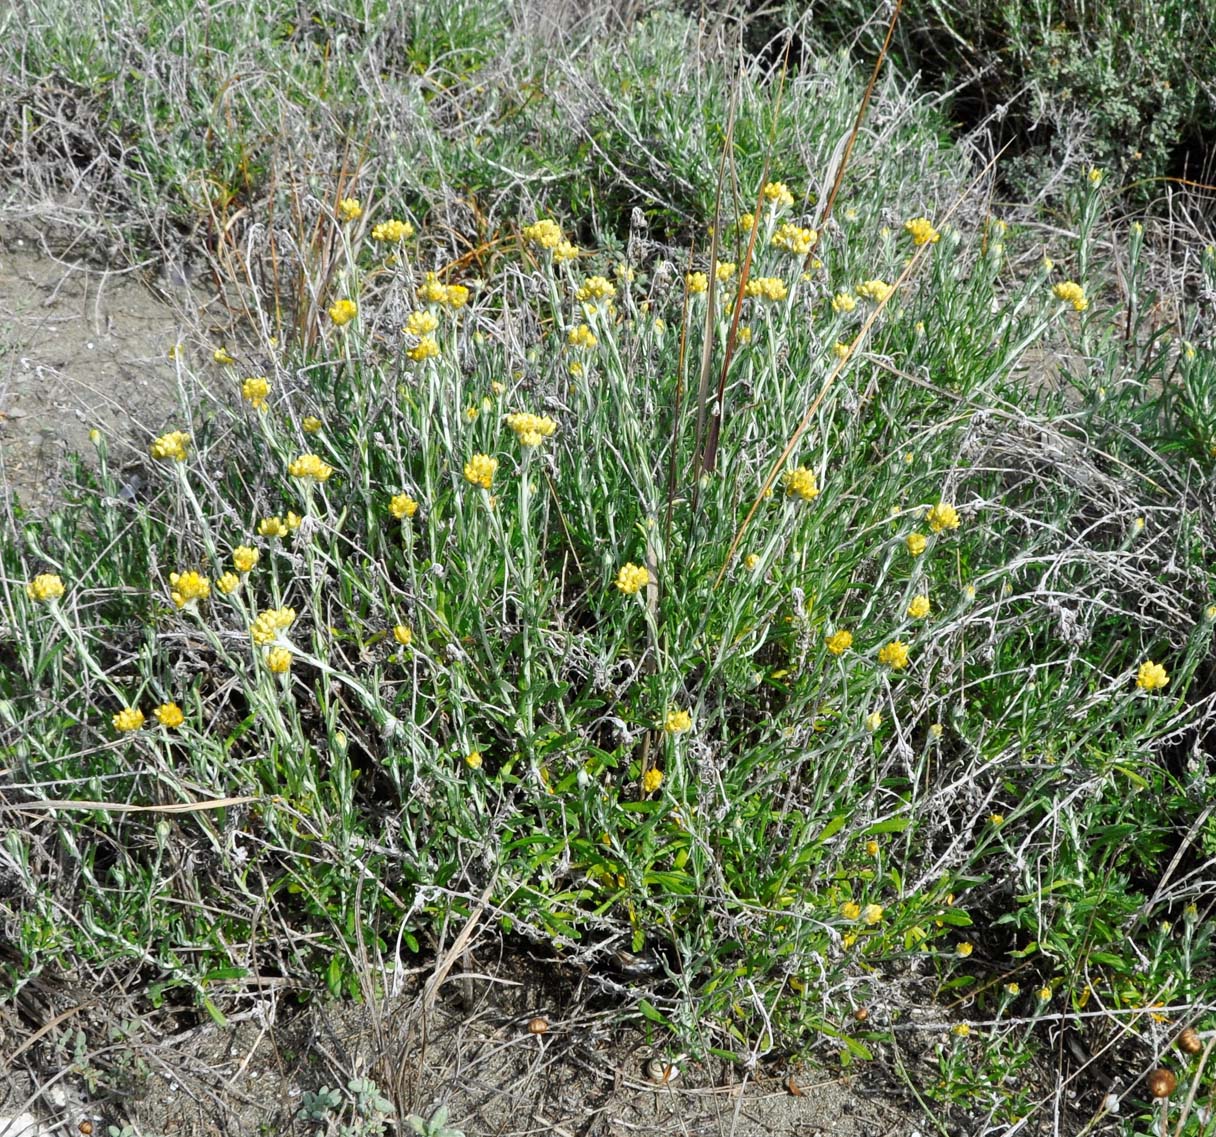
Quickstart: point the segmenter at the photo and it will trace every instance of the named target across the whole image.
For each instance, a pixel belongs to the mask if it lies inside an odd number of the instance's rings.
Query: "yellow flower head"
[[[907,536],[905,540],[905,544],[909,554],[915,557],[922,554],[927,546],[927,539],[922,533],[914,532]]]
[[[293,658],[290,650],[282,647],[275,647],[268,650],[264,656],[267,667],[273,674],[286,674],[291,667]]]
[[[490,489],[497,469],[498,463],[497,459],[483,454],[475,454],[466,462],[463,472],[467,481],[486,490]]]
[[[410,238],[414,233],[414,228],[410,222],[397,219],[390,219],[373,226],[372,235],[373,240],[384,243],[397,243]]]
[[[538,220],[522,229],[523,238],[530,243],[545,249],[554,249],[563,241],[562,229],[551,219],[545,218]]]
[[[825,646],[832,655],[841,655],[850,648],[853,642],[853,636],[850,631],[840,629],[825,637]]]
[[[928,615],[931,609],[930,599],[925,595],[918,595],[912,599],[908,606],[906,611],[908,616],[912,618],[919,619]]]
[[[322,429],[323,425],[322,420],[315,416],[305,416],[301,422],[301,428],[306,433],[312,434],[317,433]]]
[[[513,413],[505,416],[506,423],[515,433],[521,445],[525,447],[539,446],[545,438],[552,436],[556,429],[556,423],[549,416],[538,416],[528,413]]]
[[[682,733],[691,729],[692,725],[691,713],[687,710],[671,710],[666,713],[663,725],[665,732],[672,734]]]
[[[784,182],[769,182],[763,188],[763,197],[776,208],[788,207],[793,205],[794,199],[792,194]]]
[[[284,525],[289,532],[297,530],[300,526],[302,522],[301,516],[292,511],[288,511],[284,520]]]
[[[755,226],[755,215],[750,212],[746,212],[740,215],[736,224],[736,228],[742,232],[750,232]]]
[[[627,595],[635,594],[648,585],[651,579],[649,571],[646,567],[627,562],[619,570],[614,583],[618,590]]]
[[[168,702],[155,707],[153,713],[160,724],[169,729],[174,729],[181,726],[184,721],[184,715],[180,707],[175,702]]]
[[[582,324],[571,329],[567,337],[568,343],[572,346],[583,349],[593,349],[597,344],[597,339],[589,325]]]
[[[880,850],[880,846],[878,840],[870,839],[865,844],[865,850],[867,854],[872,857],[878,857]]]
[[[971,1028],[969,1024],[965,1023],[959,1023],[951,1027],[951,1033],[957,1037],[964,1038],[969,1037],[971,1033]]]
[[[861,906],[852,900],[841,905],[840,914],[844,919],[852,921],[858,919],[861,914]]]
[[[857,300],[850,292],[839,292],[833,298],[831,304],[833,311],[838,314],[852,312],[857,306]]]
[[[1146,661],[1140,664],[1137,674],[1137,686],[1146,691],[1152,691],[1162,689],[1169,683],[1169,677],[1164,667],[1156,662]]]
[[[861,918],[863,923],[871,926],[878,923],[882,920],[884,913],[884,907],[875,903],[865,905],[861,912]]]
[[[880,711],[875,710],[867,715],[865,721],[865,725],[870,732],[874,732],[878,730],[882,724],[883,717]]]
[[[685,274],[685,282],[686,288],[689,294],[702,294],[707,292],[708,288],[708,278],[706,274],[702,272],[689,272]]]
[[[664,776],[662,770],[655,768],[646,771],[642,779],[642,787],[644,792],[648,794],[656,792],[660,787],[663,781]]]
[[[215,585],[218,591],[224,595],[230,595],[238,590],[241,583],[241,579],[236,573],[230,572],[226,572],[216,579]]]
[[[915,246],[937,243],[940,238],[940,234],[926,217],[916,217],[904,222],[904,228],[912,238]]]
[[[431,335],[425,335],[420,338],[417,343],[406,351],[407,357],[415,362],[421,362],[439,355],[440,351],[436,341]]]
[[[858,295],[875,303],[881,303],[890,297],[893,291],[893,286],[880,279],[876,278],[862,282],[855,288]]]
[[[144,724],[145,718],[141,710],[127,707],[112,716],[112,724],[115,730],[121,733],[138,731]]]
[[[352,300],[343,298],[336,301],[328,310],[328,314],[335,325],[339,327],[345,326],[357,316],[358,310],[357,304]]]
[[[266,537],[283,537],[287,535],[289,530],[280,517],[275,516],[260,519],[257,529],[259,535]]]
[[[243,381],[241,390],[243,398],[249,402],[255,410],[262,411],[267,410],[267,400],[270,389],[269,381],[264,377],[249,377]]]
[[[587,278],[576,294],[578,301],[586,303],[612,299],[616,294],[615,286],[603,276],[592,276]]]
[[[267,609],[257,614],[250,627],[251,638],[256,645],[264,647],[272,644],[289,628],[296,618],[295,610],[288,607],[273,609]]]
[[[260,554],[258,549],[244,545],[235,547],[232,555],[233,565],[240,574],[247,574],[255,567],[259,559]]]
[[[288,474],[294,478],[324,482],[334,473],[334,469],[314,454],[306,453],[293,460],[288,467]]]
[[[575,260],[580,256],[580,251],[578,247],[572,243],[563,240],[553,248],[552,253],[553,260],[555,264],[560,264],[566,261]]]
[[[461,284],[452,284],[447,286],[441,302],[449,308],[455,310],[463,307],[467,304],[470,294],[469,288]]]
[[[716,267],[715,272],[716,277],[719,282],[724,283],[728,281],[734,276],[737,267],[735,263],[731,262],[719,262]]]
[[[337,208],[337,216],[341,221],[348,222],[358,220],[362,215],[363,211],[359,199],[352,197],[345,197],[339,200]]]
[[[35,576],[26,586],[26,592],[28,597],[38,603],[49,603],[62,597],[66,589],[58,574],[44,573]]]
[[[418,290],[418,298],[426,303],[435,303],[442,304],[446,302],[448,289],[446,285],[440,283],[436,273],[427,271],[423,285]]]
[[[960,519],[956,510],[951,504],[939,502],[927,511],[926,520],[931,530],[936,534],[944,531],[957,529],[960,525]]]
[[[745,296],[753,298],[760,298],[772,302],[779,302],[787,298],[788,292],[786,284],[780,277],[757,277],[749,279],[744,289]]]
[[[389,505],[389,511],[395,519],[402,520],[414,517],[419,507],[419,503],[408,494],[402,493],[393,496]]]
[[[1080,284],[1070,281],[1058,282],[1053,287],[1053,292],[1056,298],[1062,302],[1071,304],[1076,312],[1081,312],[1087,309],[1088,301],[1083,288]]]
[[[418,337],[426,336],[434,332],[438,326],[438,318],[432,311],[424,309],[412,311],[406,320],[405,332],[410,335]]]
[[[748,553],[744,559],[744,566],[747,571],[751,572],[758,568],[761,562],[761,557],[755,553]]]
[[[209,597],[210,591],[209,579],[194,571],[188,571],[184,573],[171,573],[169,578],[171,586],[170,596],[179,610]]]
[[[895,670],[900,670],[906,667],[909,661],[909,654],[907,646],[903,641],[895,640],[883,646],[878,653],[878,662]]]
[[[968,958],[972,953],[975,947],[972,943],[964,941],[959,943],[956,947],[956,954],[961,958]]]
[[[226,365],[230,365],[235,364],[236,359],[223,345],[214,350],[213,355],[213,359],[217,364]]]
[[[788,222],[782,224],[772,238],[771,244],[775,247],[799,256],[804,256],[808,254],[818,237],[817,231]]]
[[[464,760],[466,764],[470,769],[475,770],[481,769],[483,765],[483,756],[478,750],[472,750],[466,755]]]
[[[393,635],[396,642],[403,647],[407,647],[411,645],[413,637],[412,629],[408,625],[397,624],[393,630]]]
[[[783,475],[782,481],[787,496],[805,501],[812,501],[820,492],[814,472],[805,466],[800,466],[792,470],[786,471]]]
[[[185,461],[187,457],[187,447],[191,440],[189,433],[182,431],[175,431],[164,434],[155,439],[151,445],[150,450],[151,457],[157,460],[164,460]]]

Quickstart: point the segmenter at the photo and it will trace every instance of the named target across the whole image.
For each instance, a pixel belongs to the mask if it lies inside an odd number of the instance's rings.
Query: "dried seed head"
[[[1187,1027],[1178,1035],[1177,1044],[1180,1050],[1189,1055],[1197,1055],[1203,1050],[1203,1043],[1197,1031],[1192,1027]]]
[[[528,1022],[527,1029],[529,1033],[536,1035],[541,1035],[547,1033],[549,1029],[549,1023],[545,1018],[537,1016],[533,1018]]]
[[[1161,1099],[1167,1098],[1177,1089],[1177,1078],[1172,1072],[1162,1066],[1150,1072],[1146,1080],[1146,1085],[1153,1097]]]

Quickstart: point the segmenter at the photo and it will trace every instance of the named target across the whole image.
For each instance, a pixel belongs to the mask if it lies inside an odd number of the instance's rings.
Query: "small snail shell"
[[[1178,1035],[1177,1044],[1180,1050],[1189,1055],[1197,1055],[1203,1050],[1203,1043],[1197,1031],[1192,1027],[1187,1027]]]
[[[1177,1089],[1177,1078],[1172,1072],[1162,1066],[1150,1072],[1146,1080],[1146,1085],[1153,1097],[1161,1099],[1167,1098]]]
[[[657,1057],[653,1057],[645,1065],[645,1074],[652,1081],[659,1084],[667,1084],[679,1077],[680,1071],[675,1065],[667,1063]]]
[[[533,1018],[528,1022],[527,1027],[528,1032],[535,1035],[541,1035],[549,1032],[549,1023],[545,1018],[538,1016]]]
[[[856,1022],[865,1022],[869,1017],[869,1010],[865,1007],[860,1007],[855,1010],[853,1016]]]
[[[78,1126],[78,1132],[86,1137],[88,1137],[94,1133],[94,1126],[92,1121],[86,1119],[81,1121]]]

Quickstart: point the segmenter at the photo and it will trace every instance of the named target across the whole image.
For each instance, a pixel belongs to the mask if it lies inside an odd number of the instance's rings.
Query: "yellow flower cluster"
[[[925,595],[918,595],[912,599],[906,610],[908,616],[917,619],[923,618],[928,615],[931,609],[931,604],[929,598]]]
[[[773,302],[783,301],[787,295],[787,287],[784,281],[776,277],[759,277],[749,279],[744,290],[745,296],[754,298],[758,297]]]
[[[57,574],[43,573],[35,576],[32,581],[26,583],[26,592],[28,597],[35,602],[46,603],[59,599],[64,595],[65,587],[61,579]]]
[[[213,359],[217,364],[224,365],[230,365],[235,363],[236,359],[223,345],[214,350],[213,355]]]
[[[926,520],[931,530],[935,533],[940,533],[946,530],[953,530],[959,528],[960,520],[958,513],[951,504],[938,502],[938,504],[930,508],[926,516]]]
[[[407,647],[412,644],[413,636],[412,630],[409,626],[399,624],[394,627],[393,634],[395,640],[401,647]]]
[[[233,565],[240,574],[247,574],[256,566],[260,555],[258,549],[248,546],[241,545],[234,548],[232,555]]]
[[[267,401],[270,389],[269,381],[263,376],[246,378],[243,382],[241,390],[243,398],[249,402],[255,410],[262,411],[267,409]]]
[[[230,595],[239,589],[241,582],[240,577],[234,572],[228,571],[220,575],[215,582],[218,591],[225,596]]]
[[[442,303],[453,310],[464,307],[467,303],[471,292],[466,286],[459,284],[450,284],[446,288]]]
[[[288,512],[286,519],[275,516],[264,518],[259,521],[258,528],[258,534],[265,537],[280,538],[285,537],[291,532],[299,528],[302,518],[293,512]]]
[[[918,532],[913,532],[907,536],[905,542],[908,552],[914,557],[922,554],[927,546],[927,540],[925,536]]]
[[[906,667],[909,661],[909,654],[907,646],[903,641],[895,640],[883,646],[878,653],[878,662],[895,670],[900,670]]]
[[[301,427],[304,432],[310,434],[317,433],[322,429],[323,425],[322,420],[315,416],[310,415],[303,418],[301,422]]]
[[[795,498],[805,501],[813,500],[820,492],[814,472],[805,466],[800,466],[792,470],[787,471],[782,475],[783,486],[788,497]]]
[[[344,298],[336,301],[328,310],[329,317],[337,327],[343,327],[356,317],[358,312],[357,304],[352,300]]]
[[[468,288],[460,284],[446,285],[439,281],[436,273],[427,271],[423,285],[418,290],[418,298],[424,302],[443,305],[454,310],[462,307],[467,303],[469,296]]]
[[[210,583],[208,579],[195,571],[188,571],[184,573],[171,573],[169,579],[171,587],[170,596],[176,606],[180,609],[210,596]]]
[[[374,226],[372,230],[372,238],[376,241],[386,243],[397,243],[413,236],[415,230],[410,222],[397,219],[390,219]]]
[[[615,286],[603,276],[592,276],[587,278],[576,293],[577,299],[582,302],[609,300],[616,296]]]
[[[731,262],[719,262],[715,270],[715,274],[718,281],[724,283],[728,281],[734,276],[737,267],[735,263]]]
[[[1059,301],[1071,304],[1075,311],[1080,312],[1085,311],[1088,306],[1088,301],[1083,288],[1080,284],[1070,281],[1064,281],[1053,285],[1053,293]]]
[[[841,655],[853,645],[853,634],[846,630],[840,629],[825,637],[825,646],[832,655]]]
[[[466,480],[470,483],[486,490],[490,489],[497,469],[498,463],[497,459],[483,454],[474,454],[465,465],[463,470]]]
[[[936,243],[940,240],[940,234],[926,217],[916,217],[904,222],[904,228],[912,238],[914,245],[919,246]]]
[[[414,517],[419,507],[419,503],[408,494],[402,493],[393,496],[389,505],[389,511],[396,520],[402,520]]]
[[[795,224],[787,222],[782,224],[772,238],[771,244],[775,247],[799,256],[805,256],[810,252],[818,236],[815,230],[801,227]]]
[[[1152,691],[1162,689],[1169,683],[1169,677],[1164,667],[1152,661],[1146,661],[1140,664],[1137,674],[1137,686],[1146,691]]]
[[[127,707],[112,716],[112,724],[115,730],[121,733],[137,731],[143,726],[145,719],[142,710]]]
[[[150,448],[151,457],[158,460],[164,460],[185,461],[187,457],[187,447],[190,442],[190,435],[183,431],[173,431],[160,436],[153,441]]]
[[[706,274],[702,272],[690,272],[685,274],[685,283],[688,293],[693,295],[706,293],[708,289],[708,278]]]
[[[319,482],[324,482],[334,473],[334,469],[314,454],[306,453],[293,460],[288,467],[288,472],[290,476],[301,479],[309,479]]]
[[[539,416],[528,413],[513,413],[505,416],[506,423],[515,433],[520,444],[525,447],[539,446],[545,438],[552,436],[556,429],[556,423],[548,416]]]
[[[855,288],[858,295],[875,303],[882,303],[893,293],[893,287],[880,279],[876,278],[862,282]]]
[[[649,571],[646,567],[627,562],[619,570],[614,583],[616,588],[621,592],[627,595],[637,594],[643,588],[649,584],[651,579]]]
[[[358,220],[362,215],[363,211],[359,199],[352,197],[346,197],[339,200],[337,207],[337,215],[341,221],[348,222]]]
[[[794,201],[793,195],[784,182],[769,182],[763,188],[763,197],[777,208],[792,206]]]
[[[572,328],[568,334],[567,340],[570,345],[575,347],[589,350],[595,347],[598,341],[591,328],[584,324]]]
[[[184,721],[184,715],[180,707],[175,702],[167,702],[154,708],[153,715],[161,725],[169,729],[174,729],[181,726]]]
[[[544,249],[555,249],[563,240],[562,230],[552,219],[544,218],[522,228],[522,234],[525,240]]]
[[[288,629],[296,618],[296,611],[288,606],[274,609],[267,609],[257,614],[250,627],[250,633],[254,643],[259,646],[269,646],[279,638],[280,634]]]
[[[642,789],[647,794],[656,792],[661,787],[664,777],[663,772],[656,768],[653,768],[645,772],[642,779]]]
[[[426,336],[434,332],[438,326],[438,318],[433,312],[421,309],[411,312],[407,319],[404,330],[407,334],[418,337]]]
[[[423,335],[417,343],[406,351],[407,357],[415,362],[421,362],[439,355],[439,348],[435,338],[429,335]]]
[[[667,712],[664,721],[663,728],[666,733],[675,734],[686,732],[692,728],[692,719],[689,710],[672,710]]]
[[[840,314],[852,312],[857,306],[857,300],[850,292],[839,292],[833,298],[831,304],[834,313]]]
[[[572,243],[563,240],[553,249],[552,256],[555,264],[560,264],[570,260],[576,260],[580,255],[580,251],[578,247]]]
[[[283,674],[289,671],[292,663],[292,655],[289,649],[281,647],[275,647],[267,651],[264,656],[267,667],[272,673]]]

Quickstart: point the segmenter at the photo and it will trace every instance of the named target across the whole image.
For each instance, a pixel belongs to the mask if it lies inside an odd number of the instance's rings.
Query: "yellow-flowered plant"
[[[265,411],[268,405],[267,401],[270,390],[269,380],[263,376],[246,378],[242,383],[241,389],[243,398],[250,403],[255,410]]]
[[[459,284],[451,284],[446,287],[444,295],[440,302],[449,308],[455,310],[463,307],[467,304],[470,294],[469,290],[466,286]]]
[[[552,436],[556,429],[556,424],[553,419],[547,416],[538,416],[528,413],[513,413],[505,416],[506,423],[515,433],[520,444],[525,447],[539,446],[545,438]]]
[[[232,555],[233,565],[240,574],[248,574],[256,565],[260,556],[259,550],[253,547],[241,545],[234,548]]]
[[[210,581],[196,571],[188,571],[184,573],[171,573],[169,578],[171,587],[170,597],[179,609],[195,604],[200,600],[208,598],[210,594]]]
[[[927,538],[922,534],[918,532],[913,532],[906,537],[905,542],[908,553],[914,557],[921,555],[925,550],[927,546]]]
[[[857,299],[850,292],[840,292],[834,295],[831,304],[833,311],[838,314],[851,312],[857,308]]]
[[[418,297],[422,302],[441,304],[445,303],[447,298],[447,286],[438,281],[437,273],[427,272],[423,283],[418,290]]]
[[[497,459],[484,454],[474,454],[464,465],[463,472],[467,481],[486,490],[490,490],[498,465]]]
[[[1145,661],[1140,664],[1137,674],[1137,686],[1146,691],[1152,691],[1162,689],[1169,683],[1169,677],[1165,669],[1162,665],[1152,661]]]
[[[260,611],[255,617],[250,626],[251,638],[256,645],[264,647],[272,644],[289,628],[296,618],[296,611],[288,606]]]
[[[231,365],[236,363],[235,357],[230,353],[226,347],[220,346],[213,351],[213,359],[217,364],[224,365]]]
[[[858,295],[875,303],[880,303],[889,298],[893,291],[893,286],[880,279],[876,278],[862,282],[855,290]]]
[[[413,636],[413,631],[408,625],[399,624],[394,626],[393,631],[393,635],[396,642],[403,647],[407,647],[412,644]]]
[[[784,182],[769,182],[763,188],[763,197],[776,208],[792,206],[794,201],[792,194]]]
[[[281,517],[274,516],[264,518],[259,521],[257,529],[259,535],[266,537],[279,538],[285,537],[290,531]]]
[[[748,572],[752,572],[760,566],[761,562],[761,557],[755,553],[748,553],[744,558],[744,567]]]
[[[719,282],[724,283],[730,280],[734,275],[737,269],[737,265],[733,262],[719,262],[716,267],[715,272],[716,277]]]
[[[788,292],[787,286],[781,278],[775,277],[759,277],[749,279],[744,289],[745,296],[753,298],[760,298],[772,302],[778,302],[786,299]]]
[[[312,434],[317,433],[322,429],[323,425],[322,420],[315,416],[310,415],[303,418],[301,422],[301,428],[306,433]]]
[[[472,750],[466,754],[464,759],[465,763],[470,769],[475,770],[481,769],[483,765],[483,756],[478,750]]]
[[[904,228],[912,238],[914,245],[919,246],[936,243],[940,240],[940,232],[934,228],[927,217],[916,217],[905,221]]]
[[[818,236],[817,231],[788,222],[782,224],[772,238],[771,244],[775,247],[799,256],[805,256],[810,252]]]
[[[782,478],[783,486],[788,497],[808,501],[813,500],[820,492],[814,472],[804,465],[784,473]]]
[[[358,315],[358,307],[355,301],[344,298],[336,301],[328,310],[328,315],[336,326],[341,327],[352,321]]]
[[[345,197],[339,200],[337,208],[337,215],[341,221],[350,222],[357,220],[362,216],[363,211],[359,199],[352,197]]]
[[[191,440],[190,435],[183,431],[173,431],[160,436],[154,440],[150,447],[150,456],[157,460],[171,460],[184,462],[187,458],[187,447]]]
[[[429,335],[437,329],[439,321],[434,312],[423,309],[412,311],[407,319],[404,331],[410,335],[420,337]]]
[[[851,647],[854,637],[850,631],[839,629],[825,637],[825,645],[830,654],[841,655]]]
[[[423,335],[417,343],[406,351],[407,357],[415,362],[421,362],[439,355],[440,351],[436,341],[431,335]]]
[[[383,243],[397,243],[410,238],[414,233],[414,228],[410,222],[393,218],[377,224],[373,227],[371,235],[374,240]]]
[[[864,924],[872,926],[878,923],[882,920],[884,914],[884,910],[883,906],[873,903],[864,906],[861,912],[861,919]]]
[[[38,603],[49,603],[63,597],[66,588],[58,574],[44,573],[35,576],[31,581],[26,584],[26,592],[28,597]]]
[[[112,716],[112,724],[115,730],[121,733],[133,732],[138,730],[143,726],[145,719],[143,712],[137,708],[125,707]]]
[[[616,588],[624,594],[629,595],[636,594],[650,583],[651,578],[648,568],[632,563],[626,563],[619,569],[614,583]]]
[[[408,494],[402,493],[392,496],[389,506],[389,511],[396,520],[402,520],[414,517],[419,507],[419,503]]]
[[[877,731],[881,726],[883,721],[883,717],[880,711],[876,710],[869,713],[864,720],[867,730],[872,733]]]
[[[941,502],[930,508],[926,516],[926,520],[931,530],[935,533],[940,533],[944,531],[957,529],[960,525],[960,517],[952,504]]]
[[[283,647],[275,647],[268,650],[264,656],[267,667],[272,673],[283,674],[288,672],[292,664],[293,658],[290,650]]]
[[[522,229],[522,234],[525,240],[532,244],[545,249],[554,249],[563,241],[562,229],[551,219],[545,218],[538,220]]]
[[[218,591],[223,595],[231,595],[239,589],[241,582],[241,578],[235,573],[230,571],[224,573],[216,580],[215,585]]]
[[[152,714],[162,726],[172,730],[181,726],[184,721],[184,715],[180,707],[175,702],[168,702],[155,707]]]
[[[552,257],[555,264],[561,264],[567,261],[577,260],[580,255],[580,250],[577,246],[570,242],[562,240],[552,249]]]
[[[931,609],[931,604],[927,595],[919,595],[914,597],[907,607],[906,612],[909,617],[918,619],[923,618],[928,615]]]
[[[1081,312],[1086,310],[1089,302],[1081,285],[1072,281],[1064,281],[1053,285],[1053,295],[1062,302],[1071,304],[1075,311]]]
[[[861,907],[857,902],[849,901],[842,904],[840,908],[840,914],[842,918],[851,921],[857,920],[861,914]]]
[[[568,334],[567,340],[570,345],[581,349],[592,349],[597,345],[598,341],[589,325],[581,324],[571,329]]]
[[[578,301],[586,303],[612,299],[616,294],[616,287],[604,276],[591,276],[586,279],[576,294]]]
[[[878,662],[895,670],[901,670],[909,664],[909,653],[907,645],[903,641],[895,640],[883,646],[878,653]]]
[[[685,283],[688,293],[693,295],[706,293],[708,289],[708,278],[706,274],[702,272],[689,272],[685,274]]]
[[[671,710],[666,713],[663,725],[664,731],[671,734],[683,733],[691,729],[692,725],[691,713],[687,710]]]
[[[305,453],[292,461],[288,467],[288,474],[295,478],[320,482],[326,481],[335,470],[315,454]]]
[[[661,787],[664,777],[663,772],[655,767],[645,772],[642,779],[642,789],[647,794],[656,792]]]

